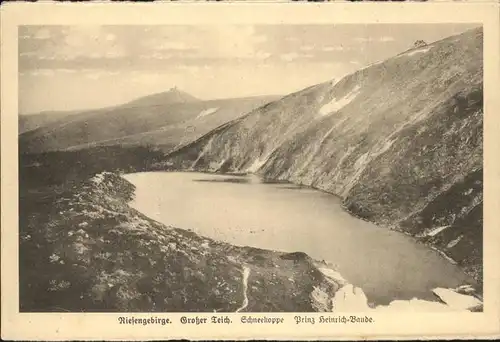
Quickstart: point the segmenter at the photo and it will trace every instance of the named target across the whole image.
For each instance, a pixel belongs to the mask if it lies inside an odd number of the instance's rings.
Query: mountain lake
[[[335,265],[336,270],[350,283],[363,289],[370,301],[383,306],[395,299],[414,299],[437,300],[431,290],[437,287],[453,288],[466,283],[475,284],[472,279],[438,253],[407,235],[365,221],[352,216],[341,207],[341,200],[336,196],[314,189],[287,183],[264,183],[256,175],[242,176],[189,172],[143,172],[124,175],[126,179],[136,186],[135,199],[129,205],[150,218],[169,226],[191,230],[199,235],[241,246],[247,246],[289,252],[303,251],[316,260],[325,260]]]

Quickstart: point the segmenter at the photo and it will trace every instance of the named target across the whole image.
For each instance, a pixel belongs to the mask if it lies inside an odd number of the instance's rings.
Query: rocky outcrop
[[[193,143],[171,153],[166,160],[155,165],[159,169],[177,169],[222,172],[254,172],[268,179],[285,180],[318,188],[342,197],[344,207],[358,217],[411,234],[445,252],[478,279],[482,278],[482,251],[483,87],[483,34],[481,29],[474,29],[463,34],[414,48],[387,60],[358,71],[342,79],[313,86],[261,107],[205,135]]]
[[[416,48],[424,47],[428,45],[424,40],[418,40],[414,43],[413,47]]]

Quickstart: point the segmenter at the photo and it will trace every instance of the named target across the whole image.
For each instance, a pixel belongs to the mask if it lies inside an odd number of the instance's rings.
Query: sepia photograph
[[[19,26],[19,250],[20,312],[114,312],[329,312],[362,310],[482,311],[483,133],[483,32],[480,24],[344,24],[332,25],[108,26]]]
[[[500,24],[491,4],[414,4],[391,6],[393,13],[380,11],[378,5],[257,4],[203,5],[119,6],[120,12],[104,11],[111,6],[75,6],[63,4],[26,15],[21,6],[2,12],[1,104],[2,126],[2,324],[2,338],[35,340],[284,339],[416,339],[500,336],[498,258],[498,173],[500,165],[495,157],[497,130]]]

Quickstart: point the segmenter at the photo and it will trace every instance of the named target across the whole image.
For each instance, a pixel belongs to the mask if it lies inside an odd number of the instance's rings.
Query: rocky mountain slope
[[[358,217],[414,235],[446,253],[478,279],[482,278],[482,252],[483,66],[483,33],[479,28],[440,41],[417,47],[349,75],[342,79],[313,86],[263,106],[210,132],[193,143],[176,150],[163,162],[156,165],[157,169],[178,169],[220,172],[255,172],[269,179],[290,181],[315,187],[341,196],[345,208]]]
[[[169,91],[144,97],[116,107],[72,113],[58,113],[52,116],[48,115],[46,120],[42,120],[38,115],[20,116],[20,133],[19,142],[22,152],[33,153],[52,151],[81,149],[90,147],[119,145],[134,146],[154,146],[168,152],[179,144],[190,142],[222,124],[238,117],[276,98],[271,96],[202,101],[178,89],[174,88]]]

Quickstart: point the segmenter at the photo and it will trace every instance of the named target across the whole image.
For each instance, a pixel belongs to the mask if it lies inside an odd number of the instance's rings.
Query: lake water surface
[[[430,290],[437,287],[454,287],[473,281],[457,267],[449,262],[436,252],[405,235],[355,218],[342,209],[340,199],[335,196],[310,188],[289,184],[264,184],[255,176],[238,176],[185,172],[145,172],[125,175],[125,178],[136,186],[136,198],[130,205],[147,216],[164,224],[193,231],[201,235],[233,244],[290,252],[301,251],[316,259],[332,262],[347,281],[362,288],[370,301],[385,305],[393,299],[409,299],[414,297],[424,299],[436,299]]]

